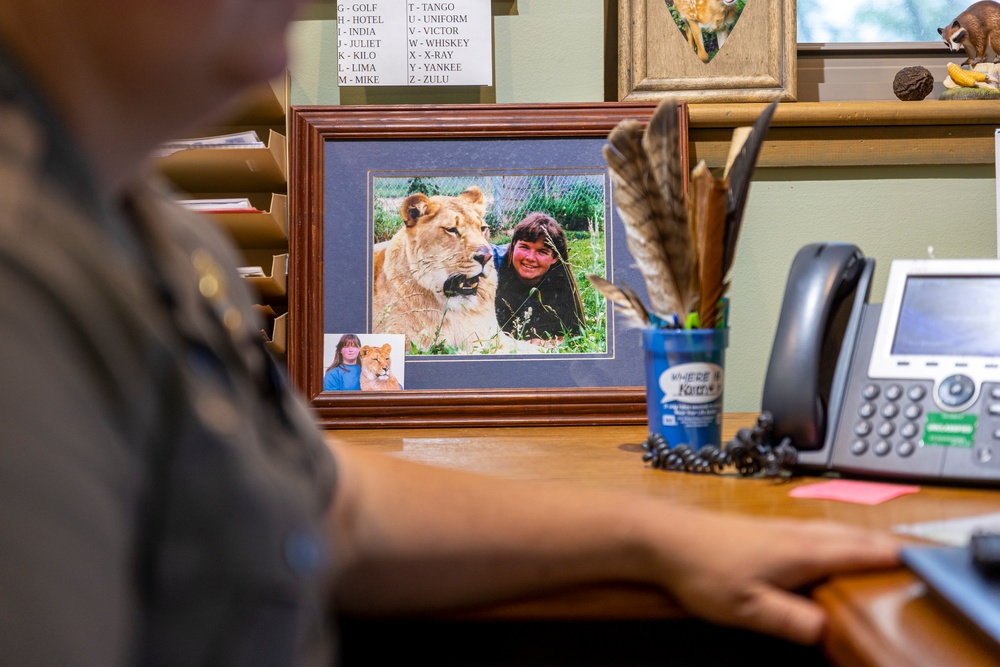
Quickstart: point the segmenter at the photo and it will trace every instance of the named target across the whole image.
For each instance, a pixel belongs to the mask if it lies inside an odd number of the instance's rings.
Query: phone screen
[[[917,355],[983,357],[1000,357],[1000,276],[909,276],[906,281],[892,348],[892,355]]]

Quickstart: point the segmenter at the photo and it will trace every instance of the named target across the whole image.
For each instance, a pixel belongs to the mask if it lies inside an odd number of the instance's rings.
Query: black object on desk
[[[1000,579],[988,576],[975,564],[969,547],[922,547],[905,547],[902,551],[902,560],[932,591],[970,621],[1000,646]]]

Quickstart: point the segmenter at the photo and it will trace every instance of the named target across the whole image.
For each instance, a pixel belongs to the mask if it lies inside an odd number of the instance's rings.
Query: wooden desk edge
[[[828,625],[822,646],[833,664],[865,667],[920,667],[924,665],[942,665],[968,667],[994,667],[1000,663],[1000,648],[960,615],[930,593],[922,582],[908,570],[902,568],[898,570],[846,575],[834,578],[816,589],[812,596],[828,612]]]
[[[887,662],[887,655],[892,651],[876,631],[871,619],[858,606],[849,591],[845,590],[840,579],[835,578],[813,590],[813,597],[825,610],[828,616],[826,632],[822,642],[824,650],[831,662],[838,665],[878,666],[919,667],[902,656],[893,653]],[[902,570],[893,574],[901,577],[901,585],[905,585],[907,578],[912,582],[913,577]]]

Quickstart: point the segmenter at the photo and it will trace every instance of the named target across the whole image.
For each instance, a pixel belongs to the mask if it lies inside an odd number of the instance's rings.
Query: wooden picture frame
[[[620,100],[643,100],[673,97],[691,102],[768,102],[773,100],[794,101],[796,96],[796,0],[748,0],[724,45],[709,62],[702,62],[674,21],[669,6],[675,0],[619,0],[619,76],[618,87]]]
[[[574,103],[566,104],[482,105],[323,106],[293,107],[290,112],[289,280],[288,361],[290,381],[307,396],[321,425],[328,428],[454,426],[644,424],[646,411],[640,332],[627,330],[611,308],[607,308],[609,343],[607,355],[559,358],[555,354],[529,358],[532,364],[556,364],[541,366],[516,365],[520,358],[418,358],[432,371],[451,361],[448,371],[469,386],[418,388],[408,355],[406,389],[394,392],[322,391],[324,332],[361,331],[361,323],[344,310],[326,303],[345,290],[355,290],[358,303],[364,303],[364,284],[372,285],[370,216],[372,175],[377,169],[392,169],[396,156],[422,173],[425,156],[435,151],[474,169],[481,168],[473,154],[485,147],[490,169],[502,169],[505,161],[527,169],[546,163],[573,170],[598,170],[607,177],[601,149],[609,132],[624,118],[648,119],[657,105],[650,103]],[[621,279],[641,291],[642,281],[628,253],[608,182],[606,207],[607,277]],[[680,104],[682,164],[687,164],[687,107]],[[500,386],[470,386],[486,377]],[[345,251],[343,243],[358,247]]]

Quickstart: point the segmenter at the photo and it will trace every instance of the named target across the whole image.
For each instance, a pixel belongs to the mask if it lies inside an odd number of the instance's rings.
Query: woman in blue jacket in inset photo
[[[360,390],[360,377],[361,367],[358,361],[361,346],[359,336],[352,334],[343,334],[338,342],[334,358],[324,375],[323,390],[328,391],[351,390]]]

